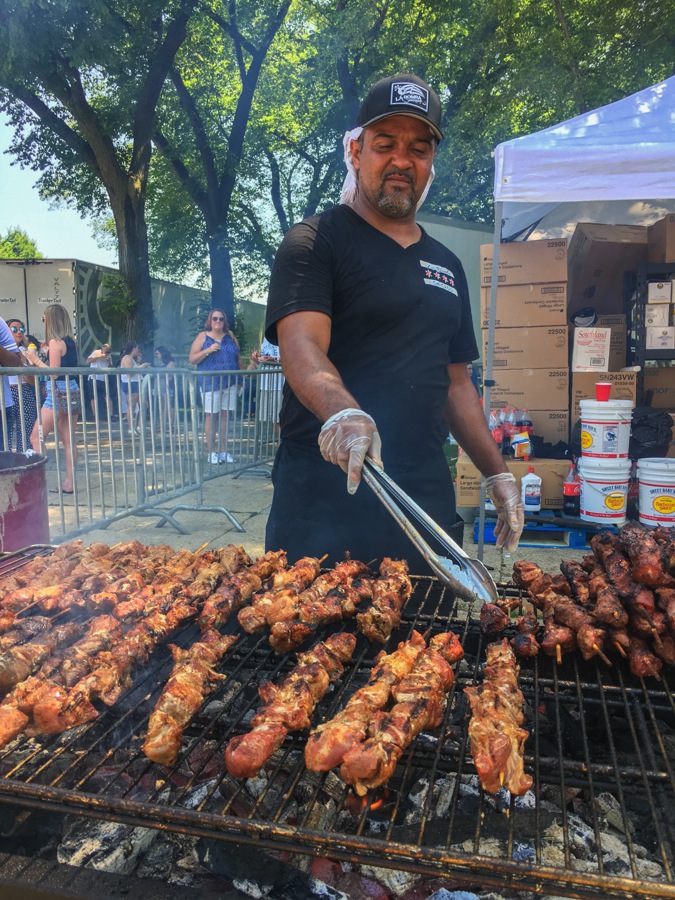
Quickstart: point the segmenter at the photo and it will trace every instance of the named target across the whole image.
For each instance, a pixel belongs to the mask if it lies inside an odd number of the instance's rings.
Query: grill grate
[[[293,666],[294,658],[274,656],[263,637],[243,636],[226,656],[220,670],[228,677],[186,734],[178,763],[171,771],[148,761],[140,751],[149,715],[172,665],[167,647],[160,648],[149,665],[137,674],[133,689],[111,710],[102,709],[99,719],[60,735],[21,740],[0,752],[0,802],[251,844],[257,847],[324,856],[431,874],[450,874],[458,882],[591,898],[617,894],[627,897],[675,898],[673,863],[675,789],[672,750],[675,739],[675,708],[671,671],[660,681],[635,679],[620,660],[610,668],[569,655],[559,667],[544,655],[521,662],[520,685],[526,700],[526,769],[534,775],[533,792],[525,798],[487,795],[478,788],[468,747],[467,704],[461,688],[480,681],[486,643],[472,606],[458,601],[435,579],[418,577],[401,627],[387,645],[390,650],[414,628],[431,634],[450,629],[459,633],[466,654],[449,695],[443,726],[432,734],[419,736],[388,786],[361,803],[333,773],[315,775],[303,766],[304,735],[291,735],[256,783],[238,782],[227,775],[221,758],[228,739],[245,729],[247,713],[258,705],[257,688],[263,680],[280,678]],[[366,679],[378,650],[360,636],[354,656],[343,677],[318,707],[319,718],[329,718]],[[603,811],[605,793],[615,798],[614,831],[608,834]],[[196,626],[190,624],[171,640],[186,647],[197,635]],[[661,867],[658,876],[645,875],[642,846]],[[618,875],[611,851],[620,840],[627,865]],[[586,809],[587,832],[580,836],[578,807]],[[579,860],[581,840],[586,843],[583,860]],[[501,592],[517,597],[511,587]]]

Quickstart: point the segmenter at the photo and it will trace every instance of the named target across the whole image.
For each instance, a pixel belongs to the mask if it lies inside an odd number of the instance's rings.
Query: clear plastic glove
[[[371,416],[359,409],[349,408],[337,413],[329,418],[322,427],[318,441],[323,459],[339,466],[348,474],[347,489],[350,494],[354,494],[360,484],[362,467],[366,456],[381,467],[381,440],[375,423]]]
[[[510,473],[500,473],[486,478],[486,488],[498,514],[498,520],[495,528],[496,544],[498,548],[503,547],[506,552],[511,552],[516,549],[524,526],[524,510],[520,493],[516,485],[515,477]]]

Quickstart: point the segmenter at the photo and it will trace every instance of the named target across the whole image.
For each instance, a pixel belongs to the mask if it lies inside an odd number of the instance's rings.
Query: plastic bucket
[[[47,460],[46,456],[34,453],[30,455],[12,452],[0,452],[0,552],[16,551],[33,544],[49,543],[48,497],[45,472]]]
[[[658,525],[675,528],[675,458],[646,458],[638,460],[637,465],[639,488],[639,520],[642,524],[654,527]]]
[[[580,518],[586,521],[611,524],[623,524],[626,519],[627,497],[631,464],[630,460],[589,460],[583,457],[578,462],[578,470],[580,477]]]
[[[633,402],[629,400],[612,400],[604,402],[586,399],[580,401],[581,437],[582,457],[594,459],[628,459]]]

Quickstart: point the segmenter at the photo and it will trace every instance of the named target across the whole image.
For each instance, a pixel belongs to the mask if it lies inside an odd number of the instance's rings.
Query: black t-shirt
[[[383,462],[399,460],[414,464],[440,448],[448,433],[442,417],[448,389],[447,364],[473,361],[478,356],[464,271],[456,255],[423,231],[420,241],[406,249],[359,217],[349,206],[341,205],[297,224],[287,233],[279,248],[272,271],[267,308],[266,337],[276,343],[276,322],[294,312],[312,310],[326,313],[331,319],[331,339],[328,354],[348,389],[366,412],[373,416],[383,440]],[[287,385],[280,419],[282,439],[315,447],[321,423],[302,405]]]

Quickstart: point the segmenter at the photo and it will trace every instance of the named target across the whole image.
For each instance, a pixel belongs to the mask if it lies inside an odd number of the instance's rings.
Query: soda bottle
[[[580,478],[576,470],[575,462],[571,462],[569,470],[563,481],[563,512],[565,516],[572,517],[579,517],[580,513]]]

